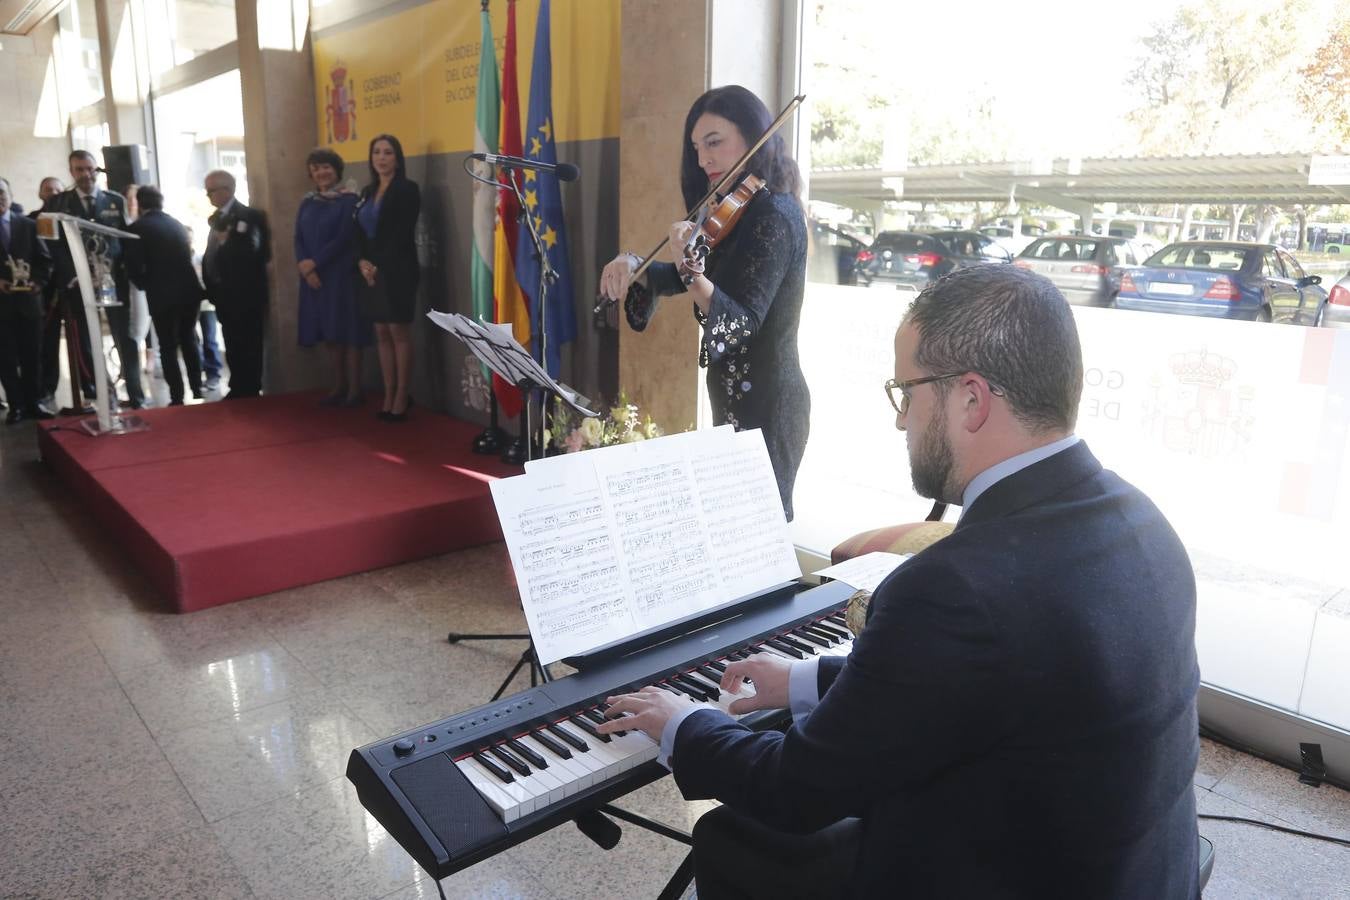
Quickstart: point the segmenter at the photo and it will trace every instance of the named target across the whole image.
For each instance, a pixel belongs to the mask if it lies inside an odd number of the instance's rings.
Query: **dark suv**
[[[879,233],[870,247],[859,252],[855,258],[854,267],[860,285],[878,284],[921,290],[934,280],[958,268],[976,264],[1012,262],[1011,254],[987,235],[972,231],[944,231],[932,232],[888,231]]]

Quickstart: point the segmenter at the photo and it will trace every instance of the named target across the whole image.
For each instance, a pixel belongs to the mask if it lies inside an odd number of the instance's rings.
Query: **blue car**
[[[1292,256],[1275,245],[1234,242],[1201,241],[1172,243],[1145,260],[1141,267],[1124,272],[1114,306],[1124,309],[1305,325],[1316,325],[1327,302],[1327,292],[1320,286],[1321,276],[1307,275]]]

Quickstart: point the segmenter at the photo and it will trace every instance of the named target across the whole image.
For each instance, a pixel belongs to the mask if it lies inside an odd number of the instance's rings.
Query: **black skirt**
[[[410,324],[414,314],[415,292],[404,293],[388,290],[385,279],[377,272],[374,286],[368,284],[363,276],[357,275],[357,299],[358,307],[364,318],[372,323],[393,324]]]

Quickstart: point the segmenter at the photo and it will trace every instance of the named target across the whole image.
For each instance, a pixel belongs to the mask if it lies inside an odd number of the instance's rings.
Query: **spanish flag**
[[[494,282],[495,322],[511,324],[514,337],[523,347],[530,348],[531,328],[528,306],[515,277],[515,261],[518,253],[517,224],[520,208],[513,191],[503,188],[499,191],[494,242]],[[508,0],[507,25],[503,62],[501,128],[499,146],[501,155],[522,156],[521,120],[516,63],[516,37],[515,0]],[[518,416],[523,405],[522,395],[517,388],[494,375],[494,387],[502,410],[509,416]],[[519,180],[520,174],[515,170],[500,170],[507,177]]]

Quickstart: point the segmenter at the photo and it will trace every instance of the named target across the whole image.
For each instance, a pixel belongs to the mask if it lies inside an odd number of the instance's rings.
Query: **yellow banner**
[[[384,132],[398,136],[407,156],[471,151],[473,142],[480,30],[479,5],[458,0],[437,0],[350,28],[328,29],[313,41],[320,144],[332,147],[347,161],[364,161],[370,137]],[[553,109],[557,140],[561,143],[619,136],[620,0],[552,0]],[[516,0],[516,44],[522,125],[527,114],[535,30],[540,0]],[[500,67],[506,32],[506,1],[491,0],[490,12],[497,59]]]

